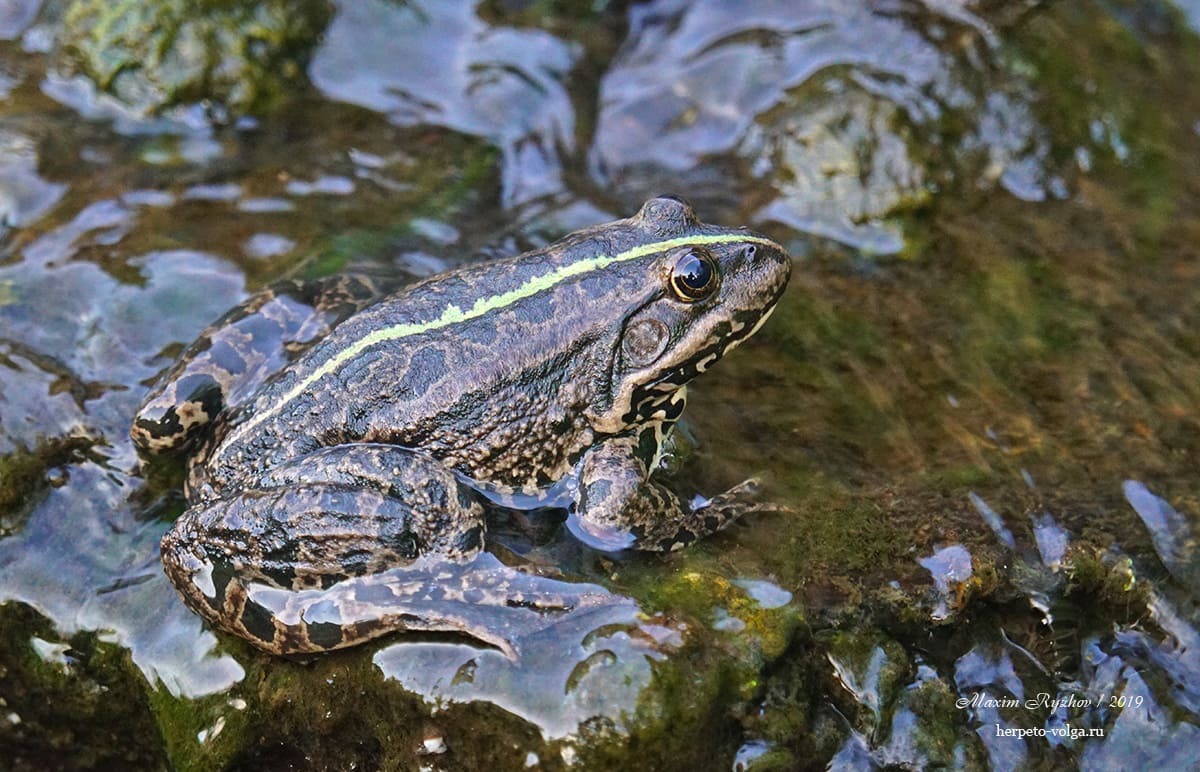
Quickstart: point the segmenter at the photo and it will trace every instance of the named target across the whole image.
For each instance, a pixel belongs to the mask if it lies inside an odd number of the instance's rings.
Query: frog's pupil
[[[675,295],[685,302],[698,300],[708,295],[716,288],[717,282],[716,266],[710,253],[701,248],[697,247],[683,252],[676,261],[671,274],[670,282]]]
[[[682,282],[690,289],[697,291],[703,290],[708,285],[712,278],[712,269],[709,263],[699,257],[694,253],[690,253],[683,258],[678,268]]]

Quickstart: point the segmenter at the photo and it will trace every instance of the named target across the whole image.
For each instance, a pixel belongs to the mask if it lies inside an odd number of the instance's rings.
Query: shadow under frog
[[[398,629],[459,631],[515,655],[514,640],[571,610],[621,602],[598,587],[551,581],[502,566],[484,548],[484,496],[503,506],[563,506],[571,533],[597,550],[674,550],[721,529],[759,505],[753,479],[692,508],[652,478],[665,440],[684,407],[687,384],[760,327],[785,289],[792,261],[778,244],[745,230],[702,224],[686,202],[657,197],[630,218],[581,230],[544,249],[446,272],[381,297],[365,279],[340,278],[309,286],[287,285],[253,296],[205,331],[146,398],[130,433],[142,454],[188,452],[187,509],[161,541],[164,570],[190,607],[213,624],[276,654],[302,654],[346,647]]]

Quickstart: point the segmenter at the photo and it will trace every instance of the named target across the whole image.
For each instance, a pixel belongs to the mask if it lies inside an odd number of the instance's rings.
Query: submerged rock
[[[258,110],[273,102],[302,79],[307,54],[331,14],[326,0],[278,0],[193,3],[182,0],[156,0],[144,3],[111,3],[94,0],[73,0],[64,11],[56,61],[61,68],[85,73],[96,85],[138,111],[148,113],[177,104],[210,100],[239,112]]]
[[[760,203],[754,217],[841,241],[869,254],[896,253],[906,246],[896,215],[920,206],[952,180],[968,186],[1000,184],[1021,198],[1044,198],[1046,140],[1029,107],[1032,94],[1020,74],[1005,70],[995,28],[962,4],[933,2],[903,6],[821,0],[703,4],[661,0],[630,9],[630,34],[601,83],[599,120],[589,162],[595,176],[633,200],[669,180],[684,180],[693,199],[729,200],[731,184],[755,191],[749,198]]]

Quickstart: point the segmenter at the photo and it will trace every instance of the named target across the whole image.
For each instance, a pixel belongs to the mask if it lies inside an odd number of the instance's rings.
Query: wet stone
[[[279,99],[282,91],[296,83],[306,53],[322,30],[328,14],[326,3],[309,0],[272,0],[266,3],[238,2],[198,7],[190,3],[166,0],[137,4],[114,4],[86,0],[72,0],[63,14],[56,60],[61,67],[83,72],[104,90],[139,111],[148,112],[186,102],[212,100],[239,110],[261,107]]]

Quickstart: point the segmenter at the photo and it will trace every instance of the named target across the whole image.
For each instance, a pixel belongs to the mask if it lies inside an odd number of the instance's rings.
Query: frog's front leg
[[[395,593],[383,587],[325,597],[320,592],[346,580],[376,576],[408,565],[467,560],[482,549],[484,517],[481,506],[445,466],[426,455],[389,445],[355,444],[321,449],[257,477],[254,486],[197,504],[185,512],[161,541],[164,570],[190,607],[216,626],[247,639],[259,647],[275,653],[306,653],[345,647],[401,628],[463,630],[461,620],[412,613]],[[275,613],[288,604],[295,609],[298,596],[303,607],[294,621],[284,621]]]
[[[675,493],[650,479],[650,471],[640,452],[637,437],[631,436],[611,439],[588,452],[582,462],[574,511],[568,519],[568,524],[579,538],[591,546],[606,551],[633,549],[656,551],[673,551],[725,528],[742,515],[763,507],[753,500],[759,486],[756,480],[748,480],[694,509],[683,504]]]

